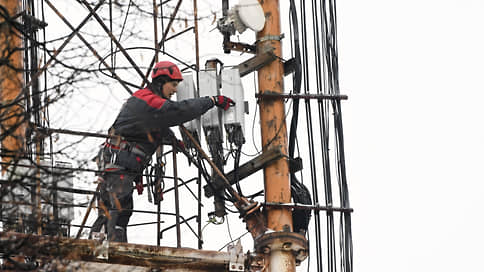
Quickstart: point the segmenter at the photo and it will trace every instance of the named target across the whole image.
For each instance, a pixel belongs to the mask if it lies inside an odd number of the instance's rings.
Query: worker
[[[225,96],[219,96],[195,98],[176,102],[170,99],[177,91],[177,84],[183,80],[181,72],[175,64],[169,61],[161,61],[155,65],[151,75],[152,81],[146,88],[138,90],[125,102],[109,132],[111,136],[102,147],[99,158],[100,172],[100,180],[106,184],[99,186],[101,198],[109,198],[104,205],[108,211],[108,215],[100,211],[99,216],[107,219],[107,235],[109,241],[127,242],[126,228],[133,209],[133,181],[139,194],[143,192],[142,173],[158,146],[162,144],[164,139],[170,138],[182,143],[174,138],[174,134],[169,128],[186,122],[199,117],[214,106],[227,110],[235,104],[232,99]],[[99,218],[97,226],[102,225],[103,218]]]

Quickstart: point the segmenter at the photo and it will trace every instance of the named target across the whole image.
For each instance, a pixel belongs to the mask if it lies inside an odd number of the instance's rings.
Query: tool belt
[[[105,171],[110,171],[114,170],[123,169],[134,172],[139,173],[143,171],[145,165],[149,160],[149,159],[145,152],[135,143],[129,142],[125,140],[115,139],[109,139],[103,144],[102,153],[103,167]]]

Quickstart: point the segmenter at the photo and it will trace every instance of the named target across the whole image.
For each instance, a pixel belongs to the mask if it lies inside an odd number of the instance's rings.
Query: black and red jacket
[[[210,97],[197,98],[189,99],[177,102],[162,98],[149,89],[145,88],[137,91],[130,97],[122,107],[112,127],[111,133],[121,136],[127,141],[136,143],[145,153],[149,157],[154,153],[156,149],[162,142],[163,138],[173,135],[169,127],[179,125],[196,118],[200,116],[213,107],[214,103]]]

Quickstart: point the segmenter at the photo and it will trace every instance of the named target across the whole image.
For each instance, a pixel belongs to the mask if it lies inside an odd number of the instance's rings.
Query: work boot
[[[120,226],[115,226],[114,235],[113,240],[111,241],[122,242],[126,243],[127,241],[127,236],[126,229]]]
[[[101,214],[98,217],[91,228],[88,239],[92,239],[93,233],[100,233],[102,229],[103,225],[106,229],[107,220],[108,221],[107,217]]]

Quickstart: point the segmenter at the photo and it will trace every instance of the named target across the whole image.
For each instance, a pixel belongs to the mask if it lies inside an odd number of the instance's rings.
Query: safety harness
[[[103,171],[110,171],[125,170],[134,172],[141,173],[143,169],[145,164],[148,160],[146,153],[142,150],[140,146],[133,142],[128,141],[119,136],[113,138],[107,139],[102,148],[101,162],[101,166]]]

